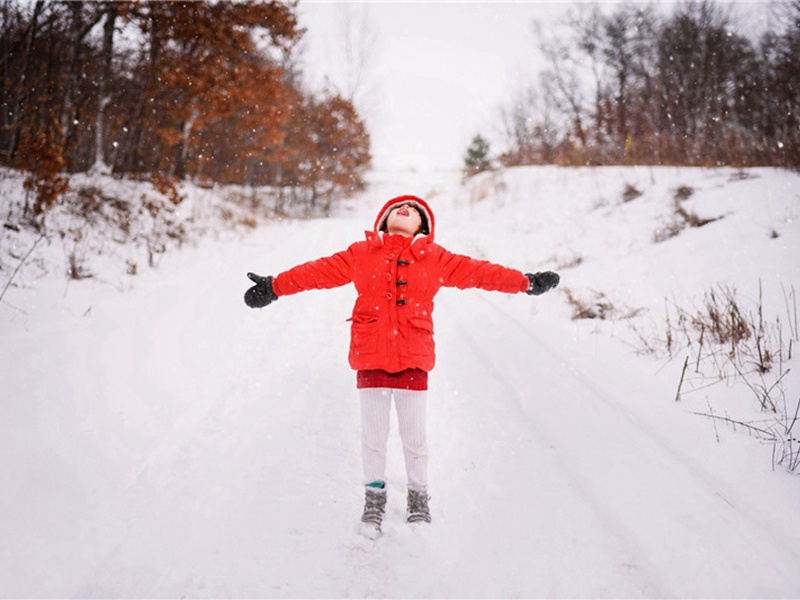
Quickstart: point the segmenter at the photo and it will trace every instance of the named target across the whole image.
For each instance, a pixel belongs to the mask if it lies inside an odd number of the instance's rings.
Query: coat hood
[[[401,204],[408,204],[415,207],[421,214],[423,222],[423,231],[427,231],[428,241],[433,241],[435,222],[433,213],[428,204],[421,198],[411,195],[403,195],[392,199],[387,202],[377,215],[374,226],[374,231],[376,234],[384,228],[389,214],[394,207]]]

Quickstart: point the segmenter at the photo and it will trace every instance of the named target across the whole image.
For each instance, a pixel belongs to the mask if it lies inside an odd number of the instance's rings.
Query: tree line
[[[584,7],[567,19],[565,30],[555,36],[537,28],[537,37],[549,67],[539,75],[538,84],[519,88],[500,114],[507,150],[499,159],[506,165],[554,163],[576,165],[622,164],[773,166],[800,168],[800,0],[793,0],[771,6],[780,21],[775,31],[764,32],[756,42],[738,32],[734,20],[724,5],[708,1],[679,4],[671,14],[661,14],[653,5],[623,4],[609,10]]]
[[[292,188],[292,196],[314,204],[317,198],[362,187],[362,176],[370,164],[370,138],[363,121],[351,101],[331,92],[314,93],[304,89],[296,49],[304,33],[298,22],[297,2],[276,0],[163,2],[145,0],[80,2],[57,0],[5,0],[1,9],[0,51],[0,165],[30,171],[29,185],[37,191],[37,211],[44,211],[67,186],[65,174],[90,171],[154,179],[162,184],[187,179],[203,183],[232,183]]]

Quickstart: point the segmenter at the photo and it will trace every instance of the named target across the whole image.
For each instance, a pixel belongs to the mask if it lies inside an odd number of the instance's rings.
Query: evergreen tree
[[[482,136],[478,134],[473,139],[464,156],[464,173],[466,178],[491,169],[491,161],[489,157],[490,149],[490,145]]]

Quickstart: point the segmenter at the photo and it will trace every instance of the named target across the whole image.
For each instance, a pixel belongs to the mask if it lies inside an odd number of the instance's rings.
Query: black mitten
[[[549,271],[537,272],[536,274],[526,273],[530,283],[526,293],[529,295],[540,295],[556,287],[560,283],[560,278],[557,273]]]
[[[254,308],[259,308],[267,306],[272,302],[278,299],[272,288],[272,276],[263,277],[249,272],[246,276],[253,281],[256,285],[248,289],[244,295],[244,300],[247,306]]]

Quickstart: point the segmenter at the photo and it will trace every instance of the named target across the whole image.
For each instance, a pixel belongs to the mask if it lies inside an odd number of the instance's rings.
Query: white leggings
[[[390,427],[390,408],[393,397],[397,416],[399,433],[403,445],[408,486],[411,490],[422,491],[427,488],[427,474],[428,454],[426,432],[426,418],[427,392],[410,390],[383,388],[361,388],[359,392],[361,411],[362,435],[362,457],[365,485],[373,482],[386,480],[386,468],[387,446]]]

